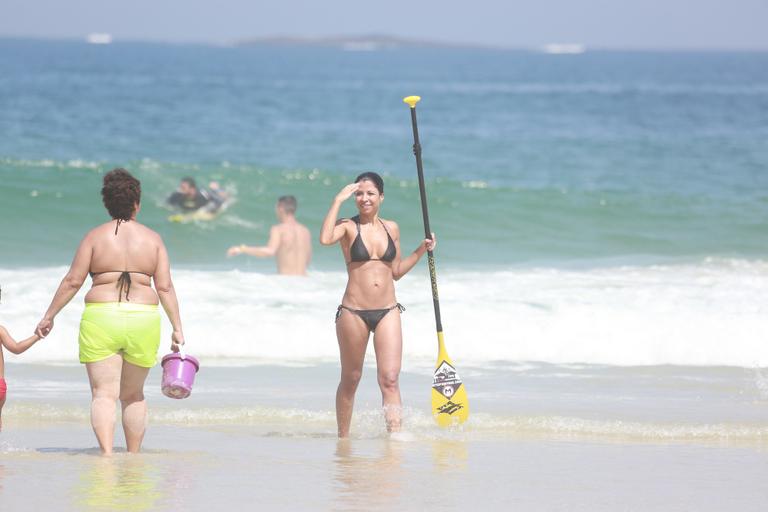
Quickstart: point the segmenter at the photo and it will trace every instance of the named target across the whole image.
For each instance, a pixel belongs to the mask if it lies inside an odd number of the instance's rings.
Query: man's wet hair
[[[193,188],[197,189],[197,187],[195,179],[191,177],[185,177],[181,179],[181,183],[185,183],[192,187]]]
[[[287,213],[291,214],[295,214],[297,207],[297,201],[295,197],[291,195],[288,195],[279,197],[278,201],[278,205]]]

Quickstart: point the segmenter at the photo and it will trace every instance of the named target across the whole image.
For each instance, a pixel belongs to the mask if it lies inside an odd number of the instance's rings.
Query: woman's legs
[[[103,454],[110,455],[113,450],[113,445],[116,402],[120,392],[121,369],[123,362],[122,358],[118,353],[103,360],[96,362],[87,363],[86,367],[89,378],[92,393],[91,416],[92,426]]]
[[[150,369],[132,364],[124,361],[122,365],[122,372],[119,395],[122,406],[122,421],[126,442],[127,452],[132,453],[139,452],[145,432],[147,420],[147,408],[143,392],[144,384]]]
[[[91,422],[102,452],[106,455],[112,454],[113,448],[116,401],[120,398],[122,405],[122,421],[128,452],[134,453],[139,451],[145,430],[147,409],[143,394],[143,386],[149,370],[124,361],[120,354],[116,354],[104,360],[86,364],[92,392]]]
[[[359,316],[347,310],[342,310],[336,322],[336,331],[340,350],[341,376],[336,396],[336,409],[338,432],[339,438],[345,438],[349,436],[350,425],[354,403],[355,393],[362,374],[362,370],[369,334],[368,328]]]
[[[379,323],[374,334],[374,346],[377,363],[377,378],[381,390],[383,407],[388,431],[392,432],[399,431],[401,424],[401,417],[402,405],[399,387],[399,375],[401,367],[402,353],[402,337],[400,312],[396,308],[387,314]]]

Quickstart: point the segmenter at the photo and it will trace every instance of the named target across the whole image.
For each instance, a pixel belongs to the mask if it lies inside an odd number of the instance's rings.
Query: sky
[[[392,0],[380,1],[358,0],[284,0],[271,2],[248,0],[0,0],[0,37],[71,38],[81,39],[91,32],[109,32],[118,40],[138,40],[227,44],[247,39],[276,36],[295,36],[312,37],[379,34],[456,43],[468,43],[507,47],[537,47],[549,43],[580,43],[592,48],[643,49],[735,49],[768,50],[768,0],[463,0]]]

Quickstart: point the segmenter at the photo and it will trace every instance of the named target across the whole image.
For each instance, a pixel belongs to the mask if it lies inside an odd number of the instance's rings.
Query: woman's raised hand
[[[359,188],[360,184],[358,183],[351,183],[353,184],[346,185],[337,195],[335,199],[338,202],[342,202],[346,200],[352,196]]]

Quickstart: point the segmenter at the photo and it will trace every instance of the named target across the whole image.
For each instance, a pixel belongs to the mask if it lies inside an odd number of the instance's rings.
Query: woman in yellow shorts
[[[160,236],[135,220],[140,208],[141,183],[124,169],[115,169],[104,176],[102,192],[103,203],[113,220],[91,230],[80,243],[71,266],[56,292],[47,311],[37,327],[36,334],[47,337],[53,327],[55,316],[76,294],[90,273],[92,286],[85,298],[85,308],[80,325],[79,342],[80,362],[86,365],[92,392],[91,423],[103,454],[112,454],[116,403],[120,399],[122,407],[122,421],[128,452],[139,452],[145,431],[147,410],[143,389],[150,368],[155,365],[160,341],[160,320],[158,301],[162,305],[173,327],[171,350],[177,351],[184,342],[177,300],[171,278],[168,254]],[[156,291],[150,285],[153,278]]]

